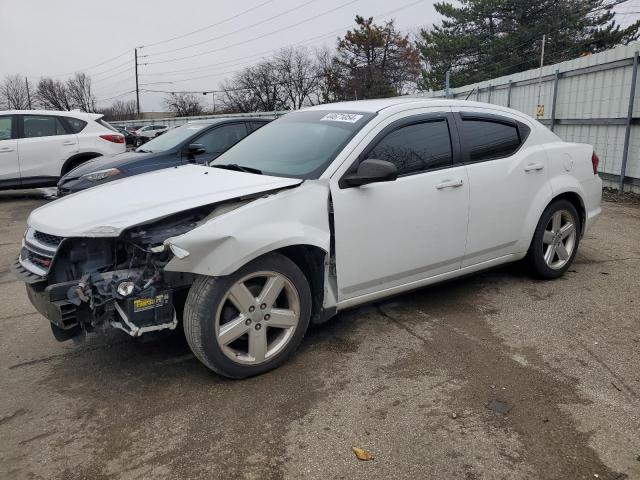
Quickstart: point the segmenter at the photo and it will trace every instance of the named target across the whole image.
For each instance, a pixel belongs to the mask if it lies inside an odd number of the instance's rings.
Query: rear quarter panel
[[[586,217],[585,232],[591,227],[601,211],[602,182],[598,175],[594,175],[592,161],[593,148],[591,145],[558,141],[546,145],[549,169],[549,179],[554,197],[567,192],[572,192],[579,195],[583,203]]]

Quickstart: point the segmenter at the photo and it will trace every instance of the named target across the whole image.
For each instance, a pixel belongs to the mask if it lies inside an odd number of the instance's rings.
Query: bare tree
[[[290,107],[294,109],[299,109],[303,106],[313,104],[312,95],[319,85],[319,78],[316,66],[307,49],[302,47],[296,48],[288,47],[277,52],[273,60],[273,64],[276,70],[282,93]]]
[[[14,75],[9,75],[5,77],[4,82],[0,86],[0,103],[2,103],[4,108],[15,110],[20,110],[29,109],[30,107],[29,93],[26,78],[18,74]]]
[[[273,111],[287,108],[287,97],[282,86],[282,82],[274,62],[270,61],[263,61],[256,65],[244,69],[223,85],[223,96],[222,101],[225,107],[239,111],[247,112],[252,111]]]
[[[105,120],[110,121],[118,121],[134,119],[137,117],[137,109],[135,100],[130,100],[126,101],[116,100],[109,107],[102,109],[100,113],[104,113]]]
[[[71,110],[73,107],[73,103],[66,84],[59,80],[54,80],[51,78],[43,78],[38,82],[36,94],[39,103],[44,109],[59,110]]]
[[[334,52],[326,46],[315,51],[315,60],[314,62],[316,75],[318,78],[318,83],[314,92],[315,98],[315,103],[329,103],[345,99],[341,94],[341,85],[344,81],[342,78],[342,69],[338,64]]]
[[[67,80],[66,85],[69,97],[70,97],[75,107],[85,112],[96,112],[96,98],[92,91],[90,77],[83,73],[76,73],[73,78]]]
[[[203,107],[196,95],[188,93],[172,93],[164,98],[164,104],[169,111],[175,113],[178,117],[187,116],[192,116],[201,115],[203,112]]]

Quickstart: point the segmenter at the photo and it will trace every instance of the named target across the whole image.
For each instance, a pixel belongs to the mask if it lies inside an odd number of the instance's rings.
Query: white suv
[[[136,147],[140,146],[150,140],[161,134],[166,132],[170,128],[165,125],[148,125],[140,128],[133,133],[136,135],[135,145]]]
[[[0,111],[0,189],[29,188],[56,185],[59,178],[82,163],[99,156],[109,156],[124,152],[126,148],[124,137],[100,118],[104,115],[80,112],[27,110],[23,111]]]

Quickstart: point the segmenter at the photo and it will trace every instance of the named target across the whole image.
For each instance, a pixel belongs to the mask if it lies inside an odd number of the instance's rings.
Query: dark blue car
[[[246,117],[196,121],[168,131],[162,135],[151,140],[135,150],[110,157],[99,157],[82,164],[62,177],[58,183],[58,196],[68,195],[91,187],[121,178],[188,163],[204,164],[211,161],[251,133],[272,120],[267,118],[252,118]]]

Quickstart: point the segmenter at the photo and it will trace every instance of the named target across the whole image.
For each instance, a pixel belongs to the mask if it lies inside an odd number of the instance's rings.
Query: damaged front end
[[[39,312],[50,320],[54,337],[62,341],[102,328],[115,327],[134,337],[149,332],[176,328],[188,289],[193,281],[193,274],[167,271],[163,269],[175,254],[163,244],[166,239],[180,235],[196,227],[210,215],[213,208],[208,206],[172,215],[161,220],[131,228],[114,238],[64,238],[51,235],[29,228],[25,235],[20,255],[14,265],[14,271],[26,284],[29,299]]]

